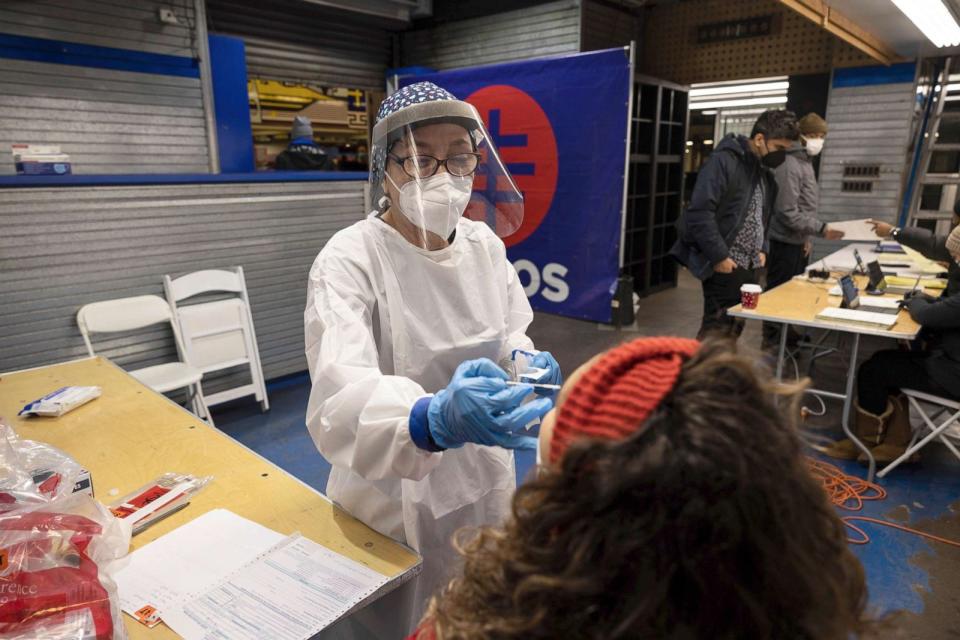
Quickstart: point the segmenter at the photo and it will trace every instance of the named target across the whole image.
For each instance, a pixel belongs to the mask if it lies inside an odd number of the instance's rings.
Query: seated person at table
[[[638,339],[598,356],[576,371],[559,394],[557,409],[545,417],[539,437],[544,468],[516,491],[512,517],[504,527],[461,533],[456,542],[466,558],[462,573],[434,598],[414,639],[648,638],[696,640],[843,640],[859,637],[870,624],[863,613],[867,597],[863,569],[848,548],[844,528],[821,487],[808,472],[794,424],[774,404],[774,391],[749,359],[735,354],[730,343],[661,337]]]
[[[907,388],[939,396],[960,398],[960,294],[946,291],[939,299],[919,291],[905,295],[907,311],[922,328],[921,337],[922,349],[909,351],[897,349],[879,351],[861,365],[857,375],[858,400],[855,406],[854,433],[871,451],[877,463],[889,463],[901,456],[909,445],[912,435],[907,402],[900,389]],[[863,463],[867,459],[850,439],[843,439],[828,447],[824,452],[833,457],[843,459],[859,458]],[[955,227],[943,244],[955,269],[960,259],[960,227]],[[909,461],[916,461],[920,456],[913,456]]]
[[[867,221],[872,226],[876,234],[881,238],[894,240],[901,244],[919,252],[928,259],[948,263],[948,271],[947,291],[952,294],[960,290],[960,267],[954,262],[945,246],[947,235],[940,235],[922,227],[896,227],[888,223],[872,219]],[[951,228],[960,225],[960,199],[954,206],[954,213],[952,217]]]

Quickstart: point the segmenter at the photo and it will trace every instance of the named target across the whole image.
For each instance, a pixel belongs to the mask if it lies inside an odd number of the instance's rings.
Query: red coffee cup
[[[744,309],[756,309],[762,289],[758,284],[744,284],[741,288],[741,304]]]

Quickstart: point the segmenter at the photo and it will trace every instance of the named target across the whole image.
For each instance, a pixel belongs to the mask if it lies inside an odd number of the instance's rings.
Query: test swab
[[[530,383],[519,381],[507,381],[505,385],[512,386],[517,386],[522,385],[531,387],[537,389],[560,390],[562,385],[546,384],[540,384]]]

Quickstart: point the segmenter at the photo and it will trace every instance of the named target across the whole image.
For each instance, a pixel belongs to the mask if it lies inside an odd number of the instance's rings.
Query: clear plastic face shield
[[[485,223],[500,237],[509,236],[519,228],[523,219],[523,198],[496,149],[479,115],[473,106],[458,100],[434,100],[405,107],[381,119],[374,128],[370,190],[374,207],[410,242],[422,248],[435,249],[447,246],[462,216]]]

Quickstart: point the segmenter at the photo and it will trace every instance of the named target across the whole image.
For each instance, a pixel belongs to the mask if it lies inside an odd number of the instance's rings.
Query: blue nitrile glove
[[[540,384],[563,385],[563,379],[562,373],[558,363],[551,353],[545,351],[541,351],[534,356],[531,361],[531,366],[542,369],[549,369],[534,382]],[[534,389],[539,395],[550,395],[554,393],[552,390]]]
[[[480,359],[464,362],[458,367],[449,386],[430,398],[423,398],[414,405],[410,417],[410,435],[419,448],[433,451],[461,447],[467,442],[490,446],[499,446],[511,449],[535,449],[537,440],[535,436],[525,434],[525,425],[545,415],[554,405],[550,399],[539,399],[526,404],[521,404],[533,389],[528,385],[506,386],[506,373],[490,360]]]

